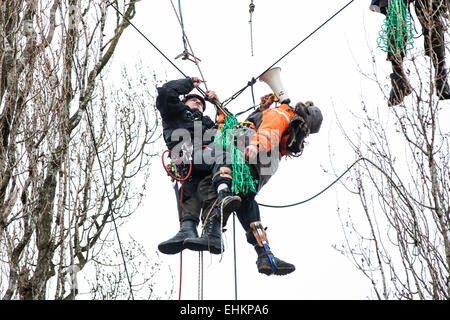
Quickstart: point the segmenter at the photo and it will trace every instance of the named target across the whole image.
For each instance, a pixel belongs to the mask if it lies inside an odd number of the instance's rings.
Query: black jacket
[[[166,83],[161,87],[158,87],[158,96],[156,100],[156,105],[162,117],[163,132],[163,136],[167,146],[171,150],[180,142],[184,139],[180,137],[173,138],[172,135],[176,129],[186,129],[190,135],[190,142],[194,145],[194,122],[198,121],[197,124],[202,130],[202,137],[206,130],[214,128],[215,124],[208,116],[204,116],[202,112],[198,111],[192,111],[188,106],[181,102],[179,96],[187,94],[194,89],[194,84],[190,78],[183,78],[185,79],[173,80]],[[213,134],[209,134],[205,139],[201,138],[203,146],[213,142]]]

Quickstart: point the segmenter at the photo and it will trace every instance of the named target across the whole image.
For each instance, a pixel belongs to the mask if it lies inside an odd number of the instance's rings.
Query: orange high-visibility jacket
[[[253,122],[256,128],[256,133],[250,138],[250,144],[257,146],[259,151],[270,151],[275,147],[279,146],[284,132],[288,128],[290,121],[293,116],[294,112],[287,104],[283,104],[276,108],[269,108],[261,112],[261,111],[252,113],[247,120]]]
[[[283,104],[276,108],[269,108],[263,111],[257,110],[251,114],[249,116],[246,121],[252,122],[255,126],[256,133],[250,138],[250,144],[257,146],[259,151],[265,151],[267,152],[273,149],[274,147],[279,146],[284,132],[288,127],[291,119],[294,113],[292,109],[287,104]],[[218,120],[219,126],[219,131],[222,127],[225,119],[225,115],[219,112]],[[279,149],[282,155],[286,155],[284,148],[283,147]]]

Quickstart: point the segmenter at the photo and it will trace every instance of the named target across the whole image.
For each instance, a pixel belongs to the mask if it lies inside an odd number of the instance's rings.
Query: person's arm
[[[250,141],[250,145],[246,147],[244,154],[247,159],[253,159],[261,151],[270,151],[271,149],[279,144],[282,133],[285,131],[289,124],[290,119],[286,112],[280,108],[271,109],[263,114],[263,119],[256,133],[251,137]]]
[[[179,98],[180,95],[184,95],[192,91],[195,87],[199,85],[199,81],[195,82],[199,79],[194,77],[192,78],[186,78],[175,80],[170,81],[166,83],[162,86],[157,88],[158,94],[156,101],[156,105],[161,114],[163,118],[172,116],[180,112],[184,111],[185,107],[184,103],[181,102]]]

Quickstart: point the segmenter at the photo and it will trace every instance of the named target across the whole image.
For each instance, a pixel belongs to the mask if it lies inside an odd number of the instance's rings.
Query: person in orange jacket
[[[274,96],[270,94],[262,97],[260,107],[247,118],[245,122],[254,124],[252,129],[248,130],[247,134],[241,138],[244,156],[248,160],[252,175],[258,182],[257,192],[265,185],[277,169],[279,160],[284,156],[298,156],[302,153],[305,139],[308,135],[319,132],[323,118],[320,109],[311,102],[304,103],[298,102],[294,109],[289,105],[290,101],[283,101],[279,107],[270,108],[274,100]],[[295,271],[295,266],[273,256],[272,252],[268,250],[268,243],[265,230],[262,226],[258,204],[255,200],[256,193],[250,191],[246,194],[238,193],[242,200],[236,213],[239,220],[246,233],[247,242],[253,246],[258,255],[256,264],[259,272],[268,275],[285,275]],[[205,223],[206,232],[199,238],[187,238],[183,244],[186,248],[197,251],[209,251],[214,254],[218,254],[222,251],[210,250],[221,246],[221,227],[226,224],[227,216],[221,216],[219,210],[210,214]],[[221,186],[231,189],[232,176],[230,163],[214,165],[212,183],[215,189],[220,190]],[[223,123],[224,115],[220,115],[219,122]]]

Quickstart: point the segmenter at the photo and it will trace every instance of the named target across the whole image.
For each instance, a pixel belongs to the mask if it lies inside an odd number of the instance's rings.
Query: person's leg
[[[252,194],[243,199],[241,207],[238,211],[237,214],[239,220],[246,233],[247,242],[253,246],[257,254],[257,261],[256,261],[258,272],[268,275],[285,275],[295,271],[295,266],[275,257],[269,247],[265,230],[260,221],[260,215],[258,203],[254,199],[254,194]]]
[[[217,192],[212,184],[211,175],[205,178],[199,183],[198,190],[199,197],[202,203],[202,214],[203,228],[201,237],[195,237],[186,239],[183,244],[185,248],[196,251],[209,251],[214,254],[221,254],[224,250],[222,242],[222,228],[226,225],[229,214],[221,214],[220,207],[217,205],[218,201]]]
[[[198,237],[197,226],[198,226],[201,207],[201,203],[197,195],[197,187],[199,183],[199,179],[194,178],[185,180],[182,191],[180,188],[180,199],[182,196],[182,211],[180,223],[180,229],[176,235],[169,239],[159,244],[158,247],[159,251],[165,254],[175,254],[181,252],[184,248],[183,243],[185,239]]]
[[[448,72],[446,68],[445,57],[444,26],[442,20],[443,19],[442,15],[447,10],[445,2],[436,0],[432,1],[432,6],[431,8],[429,0],[417,0],[415,3],[415,10],[423,29],[424,39],[425,54],[431,58],[435,71],[435,85],[436,93],[440,100],[450,99],[450,88],[447,81],[447,76]]]

